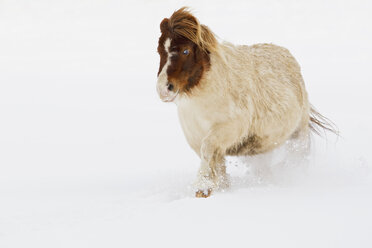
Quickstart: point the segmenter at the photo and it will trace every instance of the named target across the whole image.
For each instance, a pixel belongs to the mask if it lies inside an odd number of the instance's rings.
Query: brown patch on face
[[[227,149],[226,154],[232,156],[239,156],[254,155],[259,153],[262,147],[261,143],[261,139],[257,136],[253,134],[246,137],[240,142],[231,147]]]
[[[197,45],[190,41],[182,37],[176,37],[171,41],[170,50],[171,54],[170,59],[170,64],[167,69],[168,81],[175,85],[181,92],[189,92],[193,87],[197,86],[202,78],[204,72],[208,70],[210,66],[210,59],[209,54],[200,49]]]
[[[210,51],[214,51],[217,44],[212,32],[205,25],[200,25],[196,18],[191,15],[184,7],[174,13],[170,19],[166,18],[160,23],[161,35],[159,39],[158,50],[160,57],[160,65],[159,67],[158,76],[169,59],[169,65],[167,69],[168,82],[174,86],[174,91],[188,93],[199,84],[204,74],[210,67]],[[169,49],[170,55],[168,59],[168,53],[165,49],[164,44],[168,37],[171,41]]]

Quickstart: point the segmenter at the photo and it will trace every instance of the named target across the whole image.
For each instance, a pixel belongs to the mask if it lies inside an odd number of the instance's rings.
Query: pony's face
[[[167,25],[168,19],[164,19],[161,25],[161,31],[162,33],[159,39],[158,50],[160,57],[160,64],[158,73],[157,88],[158,93],[161,99],[166,102],[172,102],[179,94],[190,93],[191,89],[198,85],[205,71],[209,65],[209,54],[203,50],[197,45],[191,41],[183,37],[172,34]]]

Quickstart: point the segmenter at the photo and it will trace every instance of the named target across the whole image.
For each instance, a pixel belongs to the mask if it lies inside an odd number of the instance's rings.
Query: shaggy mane
[[[193,42],[199,46],[203,50],[209,52],[216,52],[218,43],[212,31],[205,25],[201,25],[197,19],[191,13],[187,7],[183,7],[173,13],[169,20],[168,24],[169,26],[169,30],[175,34],[183,37]]]

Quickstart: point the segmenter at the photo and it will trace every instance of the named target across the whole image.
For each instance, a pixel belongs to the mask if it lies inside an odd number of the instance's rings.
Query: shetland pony
[[[309,130],[319,127],[333,131],[331,124],[321,115],[311,108],[299,66],[297,62],[287,49],[271,44],[257,44],[250,46],[243,45],[237,46],[226,42],[220,43],[209,28],[202,24],[184,7],[174,12],[170,18],[163,19],[160,25],[161,34],[158,44],[158,52],[160,56],[160,64],[157,83],[157,91],[162,101],[176,103],[180,122],[188,143],[201,159],[201,163],[195,184],[196,197],[208,197],[213,191],[227,187],[229,182],[225,166],[225,156],[244,156],[264,153],[272,150],[291,138],[306,143],[309,138]]]

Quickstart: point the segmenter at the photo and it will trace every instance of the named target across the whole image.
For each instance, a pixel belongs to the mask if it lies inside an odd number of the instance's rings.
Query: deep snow
[[[371,117],[371,81],[372,36],[370,27],[372,6],[369,1],[247,1],[240,0],[222,1],[139,1],[23,1],[0,0],[0,247],[276,247],[372,247],[372,159],[369,142],[372,138]],[[260,170],[260,166],[268,157],[243,159],[229,158],[228,169],[232,177],[232,188],[226,192],[218,193],[207,199],[194,199],[191,188],[199,163],[198,158],[188,146],[179,125],[175,105],[162,103],[156,94],[155,85],[159,59],[156,51],[160,21],[183,5],[190,6],[201,22],[209,26],[220,38],[239,44],[270,42],[287,47],[300,63],[311,101],[318,110],[338,124],[342,136],[337,139],[329,134],[325,140],[315,136],[312,141],[312,151],[309,165],[293,164],[284,168],[272,168],[272,173]]]

